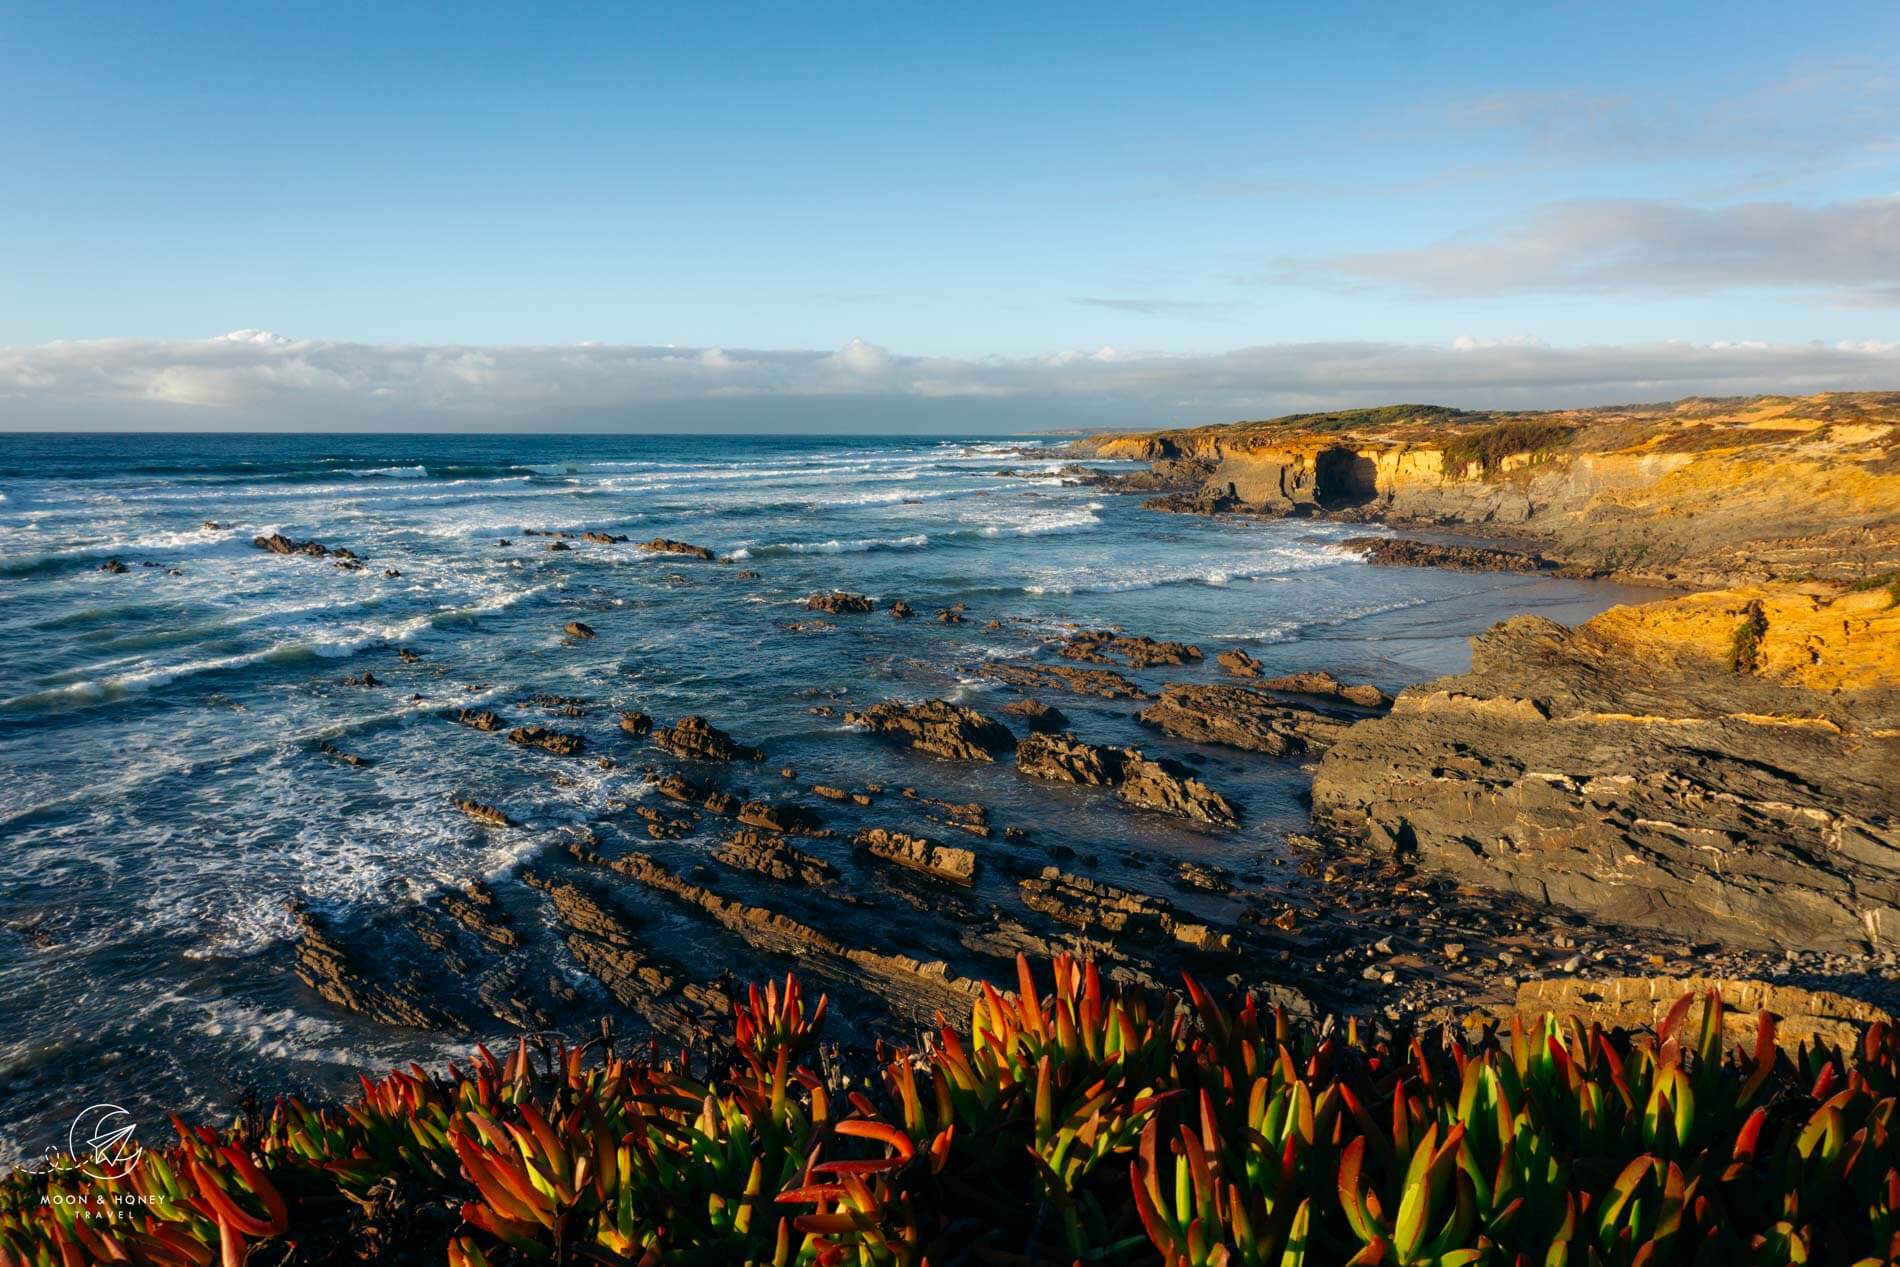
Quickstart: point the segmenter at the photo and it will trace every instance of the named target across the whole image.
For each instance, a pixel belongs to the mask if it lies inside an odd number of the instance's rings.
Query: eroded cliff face
[[[1309,419],[1093,438],[1083,448],[1096,456],[1149,461],[1156,480],[1176,490],[1153,504],[1161,510],[1339,516],[1501,531],[1543,539],[1547,553],[1567,564],[1637,578],[1704,587],[1767,579],[1858,579],[1900,569],[1900,392],[1718,401],[1693,400],[1655,407],[1395,420],[1380,410],[1376,428],[1330,417],[1321,431]]]
[[[1312,791],[1314,823],[1334,837],[1400,855],[1423,867],[1632,924],[1731,945],[1834,950],[1892,947],[1900,935],[1900,608],[1886,588],[1844,593],[1826,588],[1769,585],[1614,609],[1575,629],[1530,616],[1503,622],[1475,641],[1472,670],[1402,692],[1388,716],[1355,724],[1321,759]]]

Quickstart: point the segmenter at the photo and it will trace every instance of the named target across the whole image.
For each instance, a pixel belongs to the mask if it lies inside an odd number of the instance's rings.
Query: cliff
[[[1752,946],[1836,950],[1892,948],[1900,932],[1900,596],[1888,589],[1768,584],[1613,609],[1574,629],[1532,616],[1507,620],[1475,640],[1472,670],[1405,690],[1388,716],[1355,724],[1322,758],[1313,786],[1314,823],[1336,838],[1399,855],[1424,868],[1695,940]]]
[[[1538,539],[1549,557],[1572,567],[1690,586],[1721,586],[1744,580],[1860,580],[1900,570],[1900,393],[1834,393],[1808,397],[1696,398],[1667,404],[1533,413],[1465,412],[1429,406],[1399,406],[1171,431],[1096,436],[1077,443],[1085,456],[1146,461],[1152,472],[1133,487],[1169,489],[1149,505],[1164,510],[1342,517],[1496,532]]]

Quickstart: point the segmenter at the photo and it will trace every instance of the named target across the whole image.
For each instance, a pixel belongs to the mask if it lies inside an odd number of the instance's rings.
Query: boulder
[[[568,637],[580,640],[586,640],[596,637],[596,632],[592,627],[581,621],[570,621],[564,627],[564,632]]]
[[[714,554],[710,549],[681,541],[657,537],[649,541],[640,544],[640,548],[648,552],[669,554],[709,561],[713,560]]]
[[[1001,711],[1006,714],[1022,718],[1031,733],[1050,734],[1059,733],[1067,727],[1067,718],[1060,710],[1034,698],[1023,698],[1004,705]]]
[[[1216,658],[1217,665],[1224,671],[1232,675],[1251,678],[1259,677],[1261,670],[1260,662],[1243,649],[1236,648],[1219,653]]]
[[[1033,732],[1017,746],[1016,759],[1018,770],[1031,777],[1090,786],[1115,786],[1121,782],[1124,762],[1121,748],[1097,747],[1080,741],[1072,734],[1051,735]]]
[[[558,756],[576,756],[583,750],[585,743],[584,736],[558,731],[537,725],[514,728],[507,737],[510,743],[520,746],[538,748]]]
[[[694,714],[683,717],[671,727],[653,732],[653,743],[662,749],[683,758],[728,762],[736,760],[759,761],[763,755],[759,749],[735,743],[727,733],[714,726],[703,716]]]
[[[648,736],[653,728],[652,718],[643,712],[628,710],[619,713],[618,723],[622,730],[633,737],[640,738]]]
[[[1336,699],[1365,708],[1383,708],[1389,706],[1391,699],[1379,688],[1369,684],[1351,684],[1342,682],[1324,670],[1289,674],[1265,680],[1258,684],[1265,689],[1280,692]]]
[[[874,609],[873,601],[867,596],[838,591],[810,595],[805,602],[806,609],[833,615],[866,613]]]
[[[1346,724],[1310,710],[1281,702],[1257,688],[1228,685],[1168,684],[1158,701],[1137,715],[1141,722],[1170,736],[1192,742],[1218,744],[1276,756],[1299,756],[1325,749],[1346,732]]]
[[[1005,727],[970,708],[939,699],[911,703],[889,699],[862,711],[848,711],[842,719],[847,726],[861,727],[881,735],[904,739],[914,748],[950,759],[992,762],[998,754],[1015,748],[1015,736]]]
[[[967,885],[972,883],[978,865],[974,852],[965,848],[948,846],[906,833],[879,827],[862,830],[853,838],[853,844],[880,858],[952,883]]]
[[[1198,647],[1178,642],[1158,641],[1146,636],[1128,635],[1111,630],[1078,632],[1057,651],[1064,658],[1103,664],[1124,663],[1135,669],[1184,665],[1201,661],[1204,655]]]
[[[1149,759],[1134,748],[1123,751],[1122,778],[1116,794],[1128,803],[1222,827],[1238,826],[1241,808],[1197,778],[1184,766],[1165,758]]]

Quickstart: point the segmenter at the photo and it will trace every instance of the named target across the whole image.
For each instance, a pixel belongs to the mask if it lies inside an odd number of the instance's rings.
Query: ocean
[[[83,1105],[111,1100],[158,1122],[168,1112],[223,1118],[246,1092],[339,1092],[359,1069],[453,1060],[475,1041],[509,1041],[499,1021],[449,1036],[382,1026],[316,998],[290,971],[291,898],[349,928],[479,877],[533,930],[535,898],[514,877],[583,826],[610,842],[651,793],[652,753],[615,726],[616,710],[641,709],[662,723],[697,712],[766,754],[732,776],[739,789],[777,793],[781,766],[841,787],[912,784],[953,800],[977,799],[1052,856],[1080,857],[1112,880],[1129,852],[1222,863],[1273,856],[1305,819],[1300,765],[1165,741],[1138,726],[1126,702],[1046,693],[1083,737],[1186,756],[1248,812],[1239,832],[1216,833],[1122,805],[1094,790],[1030,783],[1008,767],[959,766],[892,748],[842,726],[842,709],[891,697],[945,696],[992,714],[1016,693],[975,674],[985,659],[1035,660],[1075,627],[1114,627],[1202,646],[1204,664],[1135,675],[1147,682],[1219,679],[1214,653],[1244,647],[1271,672],[1316,668],[1392,690],[1466,665],[1469,636],[1518,611],[1580,621],[1629,593],[1606,583],[1369,567],[1336,546],[1365,525],[1209,519],[1142,511],[1139,499],[1064,479],[1057,442],[947,438],[595,436],[11,435],[0,441],[0,1156],[0,1164],[41,1151]],[[444,719],[460,707],[577,730],[614,768],[526,750]],[[970,973],[995,969],[872,903],[821,916]],[[632,905],[677,959],[714,958],[743,979],[786,967],[748,958],[689,918]],[[520,953],[574,992],[570,1020],[605,1008],[558,944],[530,933]],[[806,596],[837,587],[878,598],[880,610],[804,628]],[[252,546],[274,531],[355,551],[362,571]],[[683,870],[704,859],[725,833],[713,821],[656,847]],[[637,549],[655,536],[701,544],[732,562],[712,563]],[[520,828],[484,828],[452,808],[461,795],[501,807]],[[530,530],[626,534],[630,542],[555,549]],[[550,721],[535,695],[584,699],[584,716]],[[1219,920],[1229,899],[1205,893],[1175,899]],[[772,881],[723,872],[719,884],[742,896]],[[1014,897],[1002,878],[973,899],[1005,907]],[[897,622],[882,607],[900,597],[919,617]],[[845,1003],[841,1026],[882,1024]],[[577,619],[598,636],[575,642],[562,629]],[[961,602],[962,624],[931,617]],[[364,759],[342,765],[324,743]],[[368,670],[381,686],[345,684]]]

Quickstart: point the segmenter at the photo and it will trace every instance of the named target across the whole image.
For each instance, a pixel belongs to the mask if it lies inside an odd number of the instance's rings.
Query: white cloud
[[[1765,287],[1814,291],[1838,306],[1900,306],[1900,197],[1881,197],[1810,206],[1772,201],[1701,207],[1638,200],[1583,199],[1544,207],[1503,233],[1413,249],[1350,253],[1314,260],[1288,260],[1274,279],[1281,282],[1371,284],[1425,297],[1459,297],[1521,292],[1694,293],[1725,289]]]
[[[1351,342],[1269,345],[1203,355],[1167,355],[1108,349],[977,360],[903,355],[858,340],[835,352],[626,346],[478,347],[355,344],[274,337],[187,341],[97,340],[0,349],[0,429],[124,428],[247,429],[626,429],[967,430],[1212,421],[1305,409],[1419,400],[1471,406],[1532,407],[1664,399],[1683,395],[1900,388],[1900,343],[1878,340],[1777,345],[1663,343],[1555,348],[1531,337],[1462,338],[1446,346]]]

